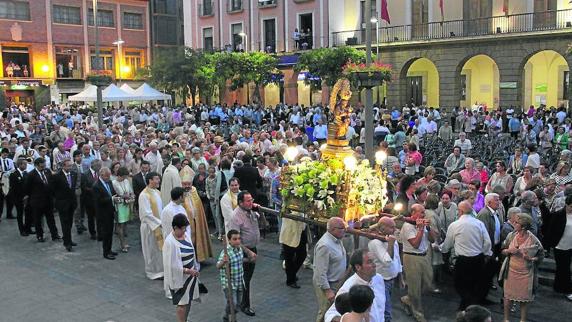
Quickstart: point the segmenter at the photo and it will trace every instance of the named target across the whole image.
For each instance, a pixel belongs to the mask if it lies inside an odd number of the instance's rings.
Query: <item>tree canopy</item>
[[[323,81],[327,86],[332,87],[339,78],[343,77],[343,67],[349,62],[361,63],[365,61],[365,52],[351,47],[337,47],[333,48],[320,48],[309,51],[302,54],[294,68],[296,72],[308,71],[311,75],[320,77],[321,81],[317,81],[311,78],[306,78],[305,83],[312,86],[313,89],[320,88]]]

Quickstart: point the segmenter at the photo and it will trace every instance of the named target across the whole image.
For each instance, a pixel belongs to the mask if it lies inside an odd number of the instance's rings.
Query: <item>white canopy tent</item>
[[[70,101],[77,101],[92,102],[97,100],[97,87],[94,85],[87,85],[83,91],[75,95],[69,96],[68,99]]]
[[[119,88],[123,91],[131,95],[135,96],[135,89],[134,89],[130,86],[127,84],[125,83]]]
[[[146,83],[143,83],[140,87],[136,89],[134,95],[138,97],[138,100],[148,101],[153,100],[171,100],[171,96],[163,93],[153,88]]]
[[[137,95],[128,93],[122,90],[113,84],[112,84],[105,88],[102,92],[102,102],[111,102],[126,101],[137,100],[141,99]],[[76,101],[93,102],[97,101],[97,87],[94,85],[88,85],[83,91],[75,95],[68,97],[68,101]]]

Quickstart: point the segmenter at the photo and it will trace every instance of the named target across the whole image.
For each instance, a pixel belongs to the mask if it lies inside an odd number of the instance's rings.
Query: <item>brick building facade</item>
[[[95,52],[95,33],[92,0],[0,0],[0,64],[2,68],[0,75],[0,104],[18,103],[22,102],[39,106],[52,102],[59,102],[83,89],[85,85],[84,79],[96,63]],[[104,72],[119,80],[132,80],[136,70],[146,65],[149,60],[150,39],[148,30],[149,9],[147,0],[98,0],[98,22],[101,66]],[[117,40],[123,41],[118,46]]]

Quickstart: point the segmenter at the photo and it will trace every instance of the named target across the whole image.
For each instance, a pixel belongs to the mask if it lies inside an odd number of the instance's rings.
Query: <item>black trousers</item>
[[[245,262],[244,264],[243,262],[244,277],[245,287],[244,292],[242,297],[241,306],[243,308],[250,308],[250,284],[255,268],[255,262]],[[253,248],[248,248],[252,251],[257,254],[257,248],[255,247]],[[245,253],[245,257],[247,256]]]
[[[114,220],[113,213],[107,214],[99,216],[98,221],[98,226],[99,236],[102,240],[103,256],[107,255],[111,253],[113,234],[114,224]]]
[[[298,247],[291,247],[283,244],[283,254],[285,262],[286,280],[286,284],[292,284],[296,282],[296,276],[306,257],[307,253],[306,249],[307,239],[307,232],[305,229],[302,233]]]
[[[34,220],[34,223],[36,231],[36,236],[39,238],[43,237],[44,232],[43,229],[43,222],[42,220],[45,216],[50,233],[52,238],[58,236],[58,231],[55,222],[52,205],[50,203],[44,204],[35,204],[30,201],[30,205]]]
[[[571,271],[570,268],[572,256],[572,250],[561,250],[554,248],[554,256],[556,264],[556,269],[554,283],[553,287],[556,292],[568,294],[572,293]]]
[[[100,234],[99,220],[96,219],[95,209],[93,204],[91,203],[84,203],[85,207],[85,212],[87,215],[88,226],[88,230],[91,236],[101,235]],[[98,222],[97,227],[96,226],[96,221]]]
[[[479,300],[484,300],[488,294],[489,291],[493,284],[493,281],[495,277],[499,272],[501,264],[500,259],[501,245],[499,244],[494,246],[493,247],[493,256],[485,260],[484,267],[484,273],[480,297],[479,296]]]
[[[3,192],[0,192],[0,218],[1,218],[4,208],[4,201],[6,204],[6,211],[7,209],[6,216],[7,218],[11,218],[13,217],[12,213],[13,207],[13,198],[11,198],[10,194],[6,195],[5,196]]]
[[[16,209],[17,217],[17,221],[20,234],[21,233],[29,233],[31,229],[32,223],[32,221],[29,215],[29,210],[26,214],[24,211],[25,207],[24,200],[23,202],[22,198],[18,198],[12,197],[13,203]]]
[[[460,310],[464,310],[468,305],[476,304],[480,301],[483,287],[481,283],[484,278],[482,272],[484,265],[484,255],[482,254],[472,257],[458,256],[456,260],[454,276],[454,284],[457,292],[461,298],[461,302],[459,308]]]
[[[75,201],[71,200],[68,201],[64,200],[60,200],[56,202],[56,207],[58,211],[59,216],[61,225],[63,242],[64,246],[71,246],[72,241],[71,234],[72,227],[73,223],[73,217],[76,206]]]

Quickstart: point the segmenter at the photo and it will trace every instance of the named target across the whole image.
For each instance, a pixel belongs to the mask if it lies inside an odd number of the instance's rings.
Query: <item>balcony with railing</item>
[[[259,0],[258,3],[258,7],[261,8],[267,8],[276,7],[277,5],[278,0]]]
[[[243,4],[243,0],[227,0],[227,13],[238,13],[243,11],[244,9]]]
[[[410,25],[383,27],[372,31],[372,42],[376,45],[379,36],[379,44],[385,44],[424,41],[449,40],[463,38],[484,37],[502,34],[513,34],[535,32],[546,32],[572,30],[572,9],[564,10],[529,13],[488,17],[469,20],[457,20]],[[333,46],[356,46],[365,45],[365,27],[364,29],[336,32],[332,32]]]
[[[198,4],[198,15],[201,17],[207,17],[214,16],[214,5],[213,1],[202,1],[204,2]]]

